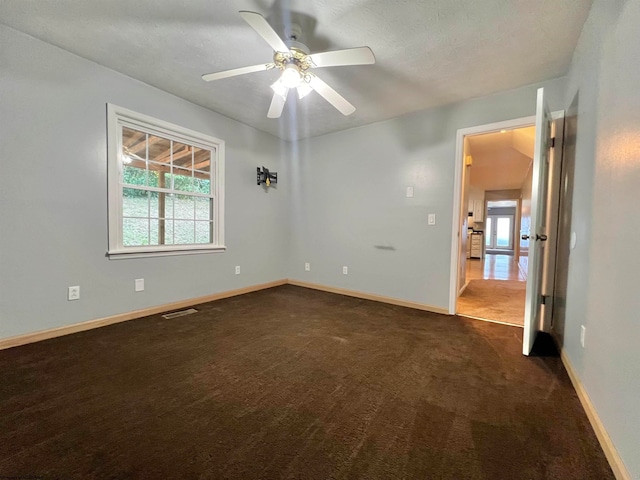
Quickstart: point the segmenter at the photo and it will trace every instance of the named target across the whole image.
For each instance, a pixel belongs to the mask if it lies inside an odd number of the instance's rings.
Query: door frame
[[[452,241],[450,268],[449,305],[448,314],[456,315],[458,295],[458,268],[461,254],[466,253],[461,251],[461,234],[467,232],[462,232],[462,196],[463,192],[462,175],[465,163],[464,154],[464,140],[465,136],[487,133],[494,133],[503,130],[511,130],[535,125],[536,115],[469,127],[457,130],[456,140],[455,166],[453,196],[452,229],[451,237]],[[551,113],[553,121],[564,117],[564,111],[555,111]]]

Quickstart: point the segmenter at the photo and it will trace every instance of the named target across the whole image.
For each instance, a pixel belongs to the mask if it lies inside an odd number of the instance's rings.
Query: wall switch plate
[[[68,301],[80,300],[80,286],[71,286],[69,287],[68,288]]]
[[[408,186],[406,189],[406,197],[408,198],[412,198],[414,195],[414,187],[412,186]]]
[[[432,213],[431,213],[429,214],[428,215],[428,225],[435,225],[436,223],[436,214]]]
[[[347,266],[343,266],[342,269],[342,273],[345,275],[349,274],[348,273],[348,268]]]
[[[304,265],[305,272],[306,271],[310,271],[311,267],[310,269],[310,263],[306,262]]]
[[[580,341],[582,348],[586,347],[585,346],[585,340],[586,330],[586,326],[582,325],[581,324]]]
[[[235,269],[235,274],[238,275],[241,273],[241,268],[240,266],[236,266]]]
[[[139,279],[135,279],[134,285],[135,283],[135,292],[145,291],[144,290],[145,288],[144,283],[144,279],[143,278]]]

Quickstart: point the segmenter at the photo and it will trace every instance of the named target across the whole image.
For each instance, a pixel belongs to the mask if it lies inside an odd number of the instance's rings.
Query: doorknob
[[[523,240],[530,240],[528,239],[542,241],[547,241],[547,235],[540,235],[536,234],[535,237],[530,236],[525,234],[526,235],[522,235],[521,238]]]

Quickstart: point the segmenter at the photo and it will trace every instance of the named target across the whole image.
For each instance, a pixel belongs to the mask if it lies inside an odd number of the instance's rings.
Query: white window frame
[[[108,219],[109,223],[108,256],[112,259],[175,255],[210,253],[225,251],[224,236],[224,175],[225,141],[111,104],[107,104],[108,150]],[[122,229],[123,221],[123,163],[121,158],[123,126],[211,151],[210,172],[213,177],[211,183],[213,194],[213,235],[212,242],[207,244],[166,245],[124,246]]]

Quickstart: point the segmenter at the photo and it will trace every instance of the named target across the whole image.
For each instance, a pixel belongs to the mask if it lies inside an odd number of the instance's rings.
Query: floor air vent
[[[162,315],[164,319],[172,319],[188,315],[195,313],[197,313],[196,309],[191,308],[184,310],[170,313]]]

